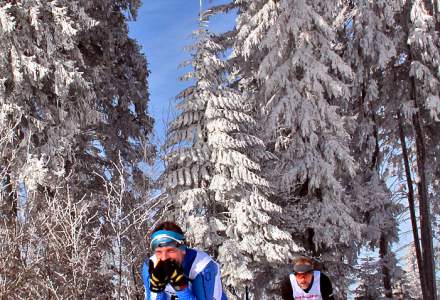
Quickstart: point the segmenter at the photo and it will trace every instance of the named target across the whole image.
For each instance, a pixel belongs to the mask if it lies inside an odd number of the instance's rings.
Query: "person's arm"
[[[320,283],[321,293],[323,300],[335,300],[334,296],[333,295],[333,290],[331,282],[329,278],[329,277],[322,273],[321,274],[320,279]]]
[[[218,266],[215,262],[211,261],[207,265],[202,272],[200,272],[192,282],[192,289],[196,300],[227,300],[225,294],[223,293],[221,281],[220,276],[220,271]]]
[[[189,287],[187,287],[182,290],[178,291],[176,291],[176,295],[177,295],[179,300],[198,300],[193,293]]]
[[[148,266],[146,262],[144,262],[142,267],[142,271],[141,273],[145,289],[145,299],[148,300],[166,300],[166,296],[165,292],[155,293],[150,291],[149,285],[150,285],[149,279],[149,275]]]

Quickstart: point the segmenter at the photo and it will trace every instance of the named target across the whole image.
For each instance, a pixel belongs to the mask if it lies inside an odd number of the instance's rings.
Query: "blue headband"
[[[165,230],[161,230],[154,232],[151,238],[150,247],[154,252],[156,248],[168,246],[183,249],[185,248],[185,239],[183,235],[173,231]]]

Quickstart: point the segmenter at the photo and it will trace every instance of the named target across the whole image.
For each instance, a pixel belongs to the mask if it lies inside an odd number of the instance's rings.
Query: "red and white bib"
[[[293,294],[294,299],[297,300],[322,300],[322,298],[320,286],[320,271],[314,271],[313,274],[313,283],[311,289],[307,292],[306,292],[299,286],[297,282],[294,274],[290,274],[289,277],[291,283]]]

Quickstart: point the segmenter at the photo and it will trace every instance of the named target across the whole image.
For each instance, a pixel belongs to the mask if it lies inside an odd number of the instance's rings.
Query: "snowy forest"
[[[181,62],[186,74],[180,78],[188,86],[175,96],[174,116],[169,120],[163,142],[155,141],[154,118],[150,111],[149,75],[154,72],[137,40],[129,36],[128,23],[136,20],[138,9],[150,1],[133,0],[0,0],[0,299],[145,299],[140,270],[142,263],[150,255],[149,237],[154,226],[165,219],[180,223],[190,246],[206,251],[219,262],[228,299],[280,299],[280,282],[292,269],[291,261],[299,254],[315,258],[316,266],[331,278],[337,299],[440,299],[440,13],[438,1],[416,0],[252,0],[208,1],[200,8],[198,26],[188,48],[191,59]],[[231,13],[236,21],[228,32],[213,32],[209,24],[212,18]]]

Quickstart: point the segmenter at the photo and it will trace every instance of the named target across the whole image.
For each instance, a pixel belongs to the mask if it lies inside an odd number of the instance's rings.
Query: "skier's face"
[[[307,272],[305,273],[295,273],[295,277],[298,284],[303,290],[307,289],[310,285],[312,281],[313,277],[313,273],[311,272]]]
[[[155,255],[158,259],[163,261],[169,259],[170,259],[180,264],[183,262],[184,254],[185,256],[185,251],[178,248],[172,247],[157,247],[155,251]]]

